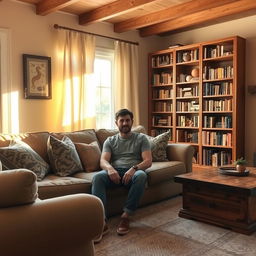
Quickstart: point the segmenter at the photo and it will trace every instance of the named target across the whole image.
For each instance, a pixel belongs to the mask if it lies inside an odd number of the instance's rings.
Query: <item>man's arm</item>
[[[121,179],[117,171],[113,168],[111,164],[110,165],[111,153],[109,152],[102,152],[100,161],[100,165],[102,169],[107,171],[110,179],[115,183],[118,184],[120,183],[120,179]]]
[[[142,163],[141,161],[138,165],[137,163],[137,168],[135,169],[132,167],[127,171],[123,177],[122,181],[124,184],[128,184],[132,177],[136,171],[137,170],[144,170],[148,168],[152,165],[152,155],[151,150],[146,151],[142,152]]]
[[[151,150],[147,151],[142,152],[142,162],[138,164],[137,165],[138,169],[143,170],[147,169],[147,168],[151,167],[152,163],[152,155]]]

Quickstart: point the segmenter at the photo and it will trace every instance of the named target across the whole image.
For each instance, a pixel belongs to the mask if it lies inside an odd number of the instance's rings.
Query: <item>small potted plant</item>
[[[236,165],[236,170],[239,172],[244,172],[246,169],[246,165],[247,161],[242,157],[240,158],[235,161],[234,160],[235,167]]]

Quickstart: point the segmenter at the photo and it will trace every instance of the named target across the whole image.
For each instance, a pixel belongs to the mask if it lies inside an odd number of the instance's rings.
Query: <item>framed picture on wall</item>
[[[24,91],[24,97],[27,99],[51,99],[51,59],[50,57],[33,55],[25,54],[23,54],[23,69]]]

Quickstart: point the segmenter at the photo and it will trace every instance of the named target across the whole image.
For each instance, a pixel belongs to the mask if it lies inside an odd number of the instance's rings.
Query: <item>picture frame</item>
[[[51,57],[34,55],[27,54],[23,54],[23,69],[24,91],[24,95],[25,99],[51,99],[52,95],[51,80]]]

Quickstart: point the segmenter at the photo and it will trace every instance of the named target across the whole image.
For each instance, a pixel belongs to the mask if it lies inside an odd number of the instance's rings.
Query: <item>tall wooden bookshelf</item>
[[[171,130],[170,143],[188,143],[194,146],[195,150],[194,160],[197,164],[217,166],[231,163],[239,157],[244,156],[244,103],[245,59],[245,39],[237,36],[228,38],[207,42],[175,47],[155,52],[149,54],[149,132],[152,136],[156,136],[170,129]]]

